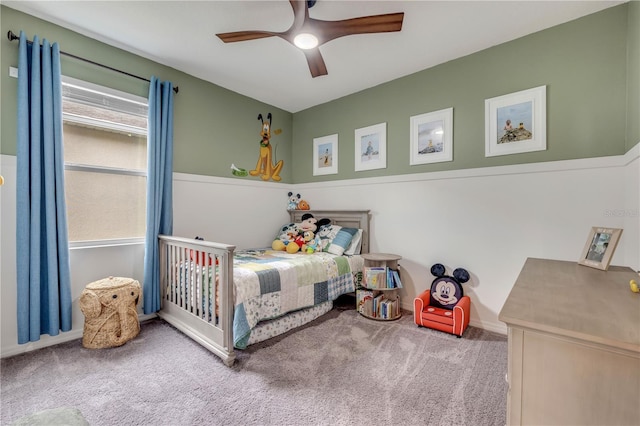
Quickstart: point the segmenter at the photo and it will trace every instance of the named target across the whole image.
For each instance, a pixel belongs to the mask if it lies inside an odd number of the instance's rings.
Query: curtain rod
[[[100,67],[132,77],[143,81],[150,82],[150,80],[118,69],[83,58],[66,52],[60,51],[60,54],[66,56]],[[19,40],[19,36],[15,35],[10,29],[7,34],[9,41]],[[176,93],[180,92],[178,86],[174,86],[172,90]],[[32,41],[27,40],[27,44],[32,44]]]

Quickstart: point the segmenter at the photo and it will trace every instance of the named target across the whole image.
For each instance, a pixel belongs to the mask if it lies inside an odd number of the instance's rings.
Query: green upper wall
[[[60,50],[147,78],[154,75],[163,80],[168,80],[179,87],[179,92],[174,98],[174,171],[204,175],[232,177],[230,170],[231,164],[248,169],[254,168],[258,159],[261,123],[257,119],[259,113],[265,116],[271,111],[273,118],[273,129],[283,130],[278,136],[272,132],[272,144],[277,147],[277,158],[285,161],[281,175],[284,182],[292,182],[291,152],[292,138],[292,114],[288,112],[220,87],[158,63],[110,46],[48,22],[1,5],[0,72],[1,112],[0,154],[16,155],[16,107],[17,79],[8,76],[9,66],[17,67],[18,41],[10,42],[5,35],[10,30],[17,34],[22,29],[31,41],[34,35],[59,43]],[[62,74],[72,77],[146,97],[148,93],[148,83],[66,57],[62,56]],[[253,180],[260,178],[246,177]]]
[[[59,43],[62,50],[142,76],[171,81],[181,89],[175,97],[174,124],[174,172],[230,177],[230,164],[247,169],[255,167],[259,152],[259,114],[273,113],[273,128],[283,130],[280,134],[272,133],[272,142],[277,148],[277,157],[285,162],[281,176],[285,184],[413,173],[615,155],[623,154],[640,142],[640,3],[630,2],[456,60],[293,114],[228,90],[168,67],[4,6],[0,6],[0,78],[1,108],[0,154],[16,155],[16,79],[8,77],[8,67],[17,65],[18,43],[7,41],[6,32],[23,30],[31,40],[35,34]],[[485,158],[484,153],[484,99],[543,85],[547,85],[547,151]],[[409,165],[409,120],[411,116],[454,107],[454,161],[414,166]],[[387,169],[354,172],[354,129],[387,122]],[[143,96],[147,95],[148,83],[62,56],[62,72],[66,75]],[[312,138],[339,134],[339,174],[316,177],[312,175]]]
[[[293,179],[295,183],[392,175],[615,155],[623,154],[640,140],[637,128],[638,106],[627,99],[627,85],[637,88],[639,75],[627,62],[627,38],[638,32],[638,6],[624,4],[445,63],[399,79],[294,114]],[[485,158],[484,100],[543,85],[547,85],[547,150]],[[408,122],[412,116],[448,108],[454,108],[453,162],[409,166],[410,131]],[[387,169],[354,172],[354,130],[383,122],[387,122]],[[339,157],[338,174],[313,177],[312,172],[312,138],[338,133]],[[632,61],[638,62],[637,39],[629,51]],[[627,72],[633,73],[629,79],[634,82],[627,82]],[[627,119],[627,112],[635,115]]]

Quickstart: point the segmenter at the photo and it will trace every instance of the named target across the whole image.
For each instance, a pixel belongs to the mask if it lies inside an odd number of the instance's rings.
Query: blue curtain
[[[160,310],[159,258],[158,239],[159,234],[171,235],[173,231],[172,174],[173,170],[173,90],[172,82],[162,82],[152,76],[150,85],[148,123],[148,163],[146,229],[144,266],[143,305],[144,313],[149,314]]]
[[[42,334],[58,335],[60,331],[69,331],[72,325],[69,256],[64,186],[60,52],[57,42],[52,45],[44,38],[41,47],[39,39],[36,35],[32,43],[28,43],[23,31],[19,40],[18,81],[17,174],[16,181],[17,227],[16,231],[18,344],[39,340]]]

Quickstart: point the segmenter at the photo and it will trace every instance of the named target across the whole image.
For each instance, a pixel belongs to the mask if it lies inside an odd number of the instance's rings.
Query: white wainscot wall
[[[210,241],[234,245],[239,249],[254,248],[270,246],[279,227],[290,219],[286,209],[288,199],[287,192],[293,191],[294,185],[260,181],[253,178],[222,178],[174,173],[174,235],[191,238],[198,236]]]
[[[434,263],[443,263],[450,275],[457,266],[467,269],[473,278],[462,287],[472,300],[471,325],[506,334],[506,326],[498,320],[498,315],[526,259],[531,257],[578,261],[592,226],[626,228],[611,264],[630,266],[637,271],[640,267],[639,249],[638,178],[640,144],[633,149],[622,156],[443,172],[297,185],[296,189],[318,209],[371,209],[371,251],[395,253],[403,257],[400,264],[404,288],[401,292],[402,307],[411,311],[414,297],[430,286],[433,278],[429,270]]]
[[[174,235],[203,238],[244,248],[269,246],[279,226],[288,221],[286,209],[288,191],[300,192],[314,209],[371,209],[371,251],[392,252],[402,256],[401,269],[405,287],[401,292],[403,308],[411,310],[414,296],[429,287],[433,278],[429,268],[435,263],[443,263],[449,271],[457,267],[466,267],[473,279],[463,287],[472,300],[471,324],[501,333],[506,333],[506,326],[496,318],[526,258],[535,257],[577,261],[592,225],[625,228],[612,263],[640,269],[639,162],[640,144],[623,156],[365,179],[293,185],[238,178],[220,178],[174,173]],[[15,224],[15,157],[2,155],[0,165],[6,184],[0,188],[0,203],[1,357],[8,356],[82,337],[84,318],[77,303],[86,283],[109,276],[128,276],[143,282],[143,245],[74,249],[70,253],[73,303],[73,330],[54,337],[44,336],[37,342],[17,346],[16,317]]]

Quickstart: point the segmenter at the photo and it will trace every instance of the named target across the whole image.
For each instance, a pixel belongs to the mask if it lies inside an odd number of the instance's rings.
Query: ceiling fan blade
[[[290,0],[290,3],[293,10],[294,16],[294,21],[289,31],[296,31],[301,28],[305,21],[308,17],[308,5],[307,1],[295,0]]]
[[[227,43],[252,40],[276,36],[282,38],[291,43],[293,43],[293,39],[297,33],[303,26],[305,21],[308,17],[308,5],[306,1],[294,0],[289,0],[294,14],[294,20],[290,28],[284,32],[274,32],[258,30],[242,31],[215,34],[224,42]]]
[[[322,56],[318,47],[313,49],[303,50],[304,55],[305,54],[311,74],[313,78],[324,75],[328,74],[326,66]]]
[[[403,22],[404,12],[396,13],[368,16],[336,21],[328,21],[316,20],[312,18],[308,18],[308,26],[314,30],[314,34],[318,34],[319,44],[323,44],[337,38],[350,35],[361,34],[391,32],[401,31]]]
[[[279,33],[270,32],[266,31],[240,31],[236,32],[232,32],[215,34],[224,42],[227,43],[235,42],[252,40],[270,37],[279,35]]]

